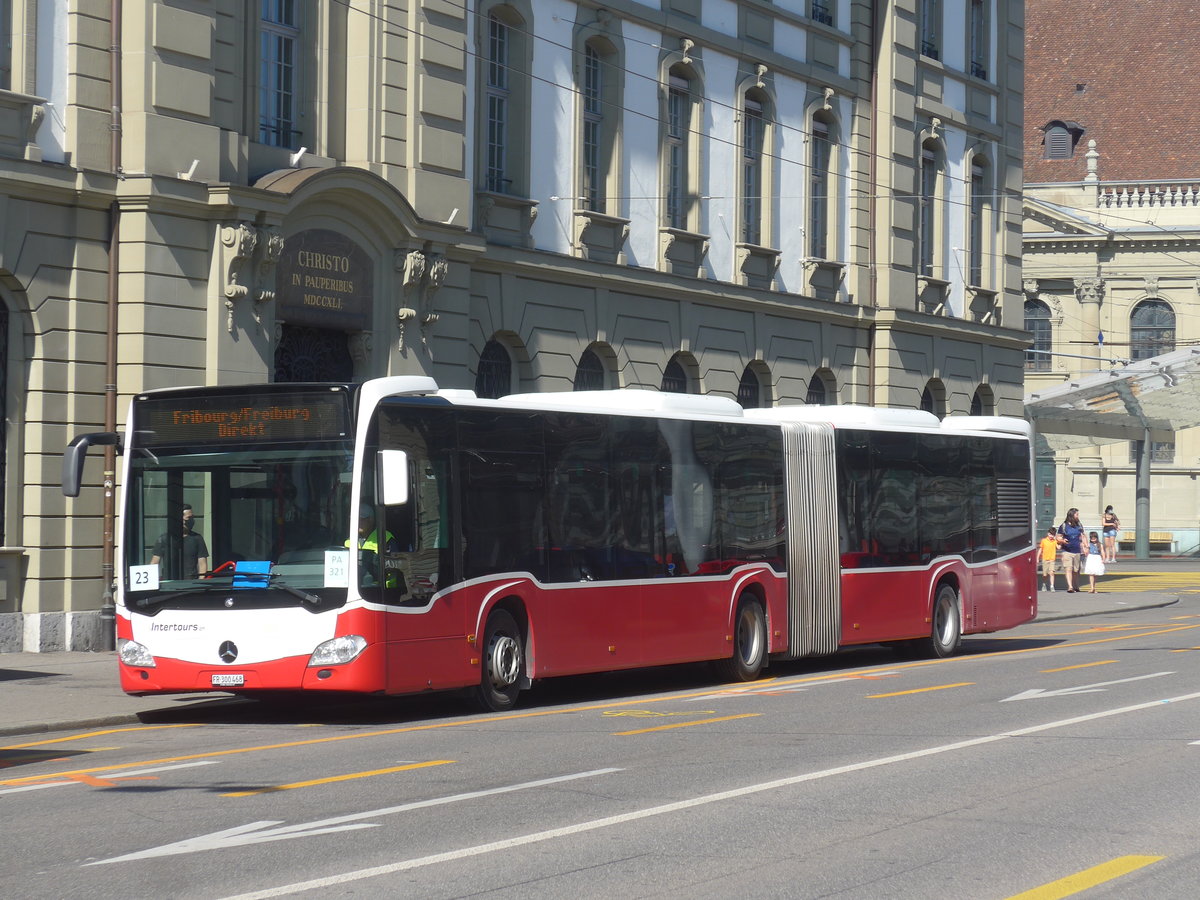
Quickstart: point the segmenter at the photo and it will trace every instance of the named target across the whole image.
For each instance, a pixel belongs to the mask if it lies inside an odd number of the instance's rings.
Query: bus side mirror
[[[120,436],[114,432],[99,432],[80,435],[74,438],[64,451],[62,467],[61,486],[64,496],[75,497],[79,496],[83,467],[89,446],[117,446],[120,452]]]
[[[410,477],[407,452],[399,450],[380,450],[377,454],[377,483],[380,493],[380,501],[384,506],[403,505],[408,502]]]

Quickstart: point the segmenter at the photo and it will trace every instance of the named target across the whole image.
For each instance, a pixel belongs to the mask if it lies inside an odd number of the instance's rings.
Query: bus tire
[[[523,640],[520,629],[510,613],[502,609],[497,609],[488,616],[482,650],[480,683],[475,692],[475,699],[485,711],[503,712],[512,709],[516,703],[524,670]]]
[[[961,640],[961,625],[958,607],[958,593],[951,584],[943,582],[938,588],[933,607],[931,633],[923,648],[926,655],[938,658],[945,658],[951,656],[958,650]]]
[[[715,670],[719,677],[728,681],[753,681],[759,677],[766,663],[767,653],[767,623],[762,605],[758,599],[748,594],[740,598],[734,624],[733,649],[730,658],[715,663]]]

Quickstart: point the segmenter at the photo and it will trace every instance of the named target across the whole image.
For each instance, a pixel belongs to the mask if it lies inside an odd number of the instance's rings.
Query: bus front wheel
[[[485,710],[501,712],[514,708],[519,693],[524,664],[521,631],[513,618],[506,610],[496,610],[488,617],[482,646],[481,679],[476,691],[476,700]]]
[[[731,681],[753,681],[759,677],[765,665],[767,652],[767,625],[764,610],[758,599],[748,595],[740,600],[736,616],[733,639],[733,652],[729,658],[716,663],[716,671],[719,677]]]
[[[958,594],[952,585],[944,583],[939,586],[933,608],[931,635],[925,647],[929,655],[939,658],[945,658],[952,655],[958,650],[961,640],[961,627],[958,606]]]

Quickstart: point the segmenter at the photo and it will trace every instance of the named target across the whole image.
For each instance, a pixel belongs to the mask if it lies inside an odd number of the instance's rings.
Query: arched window
[[[830,201],[832,194],[833,128],[831,119],[825,113],[819,113],[812,119],[812,134],[809,148],[808,247],[808,257],[821,260],[830,259],[831,206]]]
[[[660,389],[664,392],[681,393],[688,393],[688,379],[684,368],[676,358],[671,358],[664,371]]]
[[[990,388],[986,385],[980,385],[974,393],[971,402],[970,411],[970,415],[975,416],[982,416],[994,414],[995,406],[994,396]]]
[[[991,191],[989,184],[987,161],[985,157],[977,155],[971,159],[969,189],[968,266],[968,284],[977,287],[987,287],[985,277],[990,248],[987,244],[986,238],[990,230]]]
[[[497,399],[511,393],[512,365],[511,358],[504,346],[497,341],[492,340],[487,343],[480,357],[477,372],[475,392],[480,398]]]
[[[767,143],[769,123],[767,100],[760,90],[750,90],[746,94],[743,105],[741,155],[741,239],[744,243],[762,245],[770,239],[767,235],[766,218],[768,207],[764,201],[768,166]]]
[[[1147,299],[1137,304],[1132,311],[1130,321],[1131,356],[1133,360],[1142,360],[1175,350],[1175,337],[1176,317],[1170,305],[1166,301],[1155,299]]]
[[[526,162],[528,158],[529,56],[528,24],[512,5],[495,5],[487,13],[480,36],[480,104],[479,129],[480,175],[483,189],[495,193],[525,197],[528,190]]]
[[[1030,333],[1034,344],[1026,351],[1025,362],[1025,371],[1051,371],[1052,334],[1051,327],[1051,311],[1044,302],[1034,299],[1027,299],[1024,304],[1024,328]]]
[[[918,276],[939,277],[940,263],[939,243],[941,236],[938,219],[940,212],[940,196],[942,181],[942,150],[936,141],[926,141],[922,147],[918,177],[919,181],[917,232],[917,260]]]
[[[573,391],[600,390],[606,389],[605,381],[606,370],[602,360],[593,350],[587,349],[582,354],[578,365],[573,384]]]
[[[762,387],[760,378],[751,366],[747,366],[744,370],[739,385],[737,399],[739,404],[746,409],[757,408],[761,406]]]
[[[695,131],[700,120],[699,100],[701,85],[694,71],[688,66],[677,64],[670,68],[667,78],[668,82],[662,127],[662,174],[664,202],[663,211],[663,225],[684,231],[694,230],[697,199],[696,180],[699,176],[698,145]]]
[[[939,418],[943,418],[945,414],[945,388],[938,379],[931,379],[925,387],[921,395],[920,408],[924,411],[931,413]]]
[[[614,181],[617,168],[617,128],[621,103],[620,81],[615,49],[606,39],[592,38],[584,45],[579,76],[580,111],[582,116],[579,165],[580,193],[584,208],[594,212],[605,213],[614,190]]]
[[[819,374],[814,374],[809,382],[806,394],[805,403],[808,405],[827,405],[827,398],[828,394],[825,382]]]

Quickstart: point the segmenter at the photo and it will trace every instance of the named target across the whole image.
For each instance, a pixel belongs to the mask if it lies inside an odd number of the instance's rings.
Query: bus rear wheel
[[[958,649],[961,641],[961,627],[958,606],[958,594],[952,585],[944,583],[939,586],[933,608],[931,635],[922,648],[928,655],[939,658],[951,657]]]
[[[767,649],[767,625],[764,610],[759,600],[749,595],[744,595],[739,602],[735,622],[733,640],[733,651],[730,657],[715,664],[716,673],[725,681],[753,681],[759,677],[766,663]]]
[[[521,631],[512,616],[506,610],[496,610],[489,615],[486,626],[481,663],[481,681],[475,692],[475,699],[484,710],[502,712],[511,709],[515,706],[524,669],[523,647]]]

